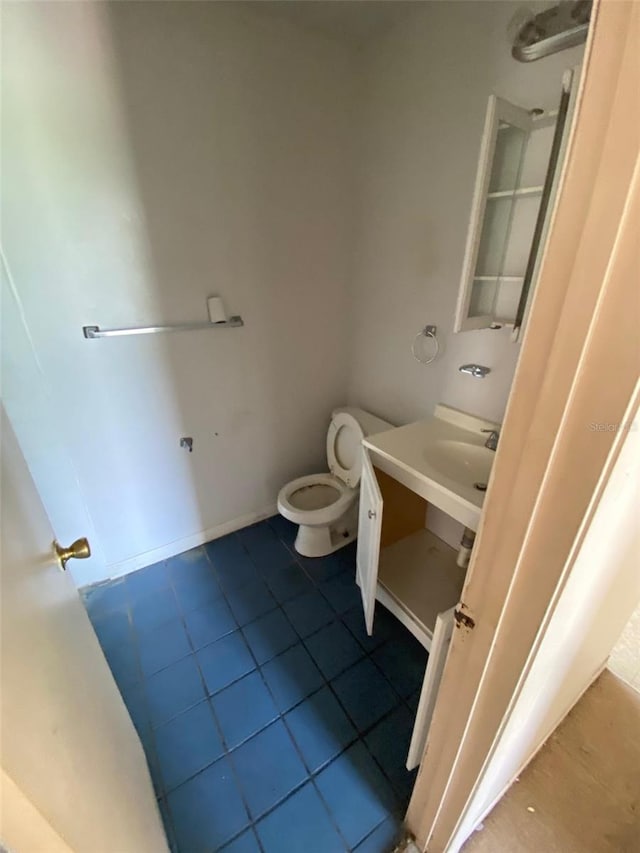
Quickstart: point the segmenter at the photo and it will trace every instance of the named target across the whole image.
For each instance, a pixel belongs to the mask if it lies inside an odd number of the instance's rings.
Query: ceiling
[[[255,10],[264,14],[287,19],[295,24],[353,44],[361,44],[391,28],[395,23],[408,14],[417,6],[423,5],[426,0],[258,0],[247,4]]]

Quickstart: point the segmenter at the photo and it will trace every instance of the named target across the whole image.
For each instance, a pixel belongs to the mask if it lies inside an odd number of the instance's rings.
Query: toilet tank
[[[344,406],[335,409],[332,413],[332,418],[339,413],[344,412],[349,414],[357,420],[361,427],[365,436],[370,436],[393,428],[394,425],[360,408]]]

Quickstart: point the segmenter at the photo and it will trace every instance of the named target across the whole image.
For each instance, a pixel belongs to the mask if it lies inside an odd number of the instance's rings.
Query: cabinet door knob
[[[368,518],[371,519],[375,518],[376,517],[376,513],[374,510],[370,509],[368,511]]]

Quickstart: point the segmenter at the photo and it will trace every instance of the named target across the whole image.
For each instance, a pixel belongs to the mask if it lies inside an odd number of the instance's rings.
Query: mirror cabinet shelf
[[[494,191],[487,194],[487,199],[490,200],[494,199],[541,195],[543,191],[543,186],[530,186],[528,187],[520,187],[512,189]]]

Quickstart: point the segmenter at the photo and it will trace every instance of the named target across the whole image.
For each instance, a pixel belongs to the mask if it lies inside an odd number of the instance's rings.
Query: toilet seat
[[[349,487],[353,489],[357,487],[360,481],[362,465],[362,448],[361,444],[364,437],[363,429],[356,418],[348,412],[342,411],[334,413],[328,430],[326,446],[329,469],[331,473]]]
[[[280,491],[278,497],[278,510],[284,517],[297,524],[312,525],[331,524],[340,518],[354,501],[357,495],[357,490],[350,488],[339,478],[330,474],[315,474],[296,479],[283,487]],[[296,501],[296,493],[309,491],[305,500],[301,495]],[[327,494],[328,490],[335,493],[335,499],[325,503],[332,494]],[[321,504],[316,508],[306,508],[300,504],[308,506],[315,503]],[[318,489],[316,495],[311,494],[314,489]]]

